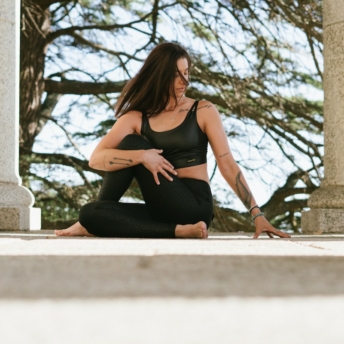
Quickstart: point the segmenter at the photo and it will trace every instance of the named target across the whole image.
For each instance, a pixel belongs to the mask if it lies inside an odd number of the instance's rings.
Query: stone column
[[[19,230],[40,229],[41,221],[41,216],[40,209],[32,207],[34,200],[32,193],[26,188],[22,186],[18,171],[19,143],[19,58],[20,0],[0,0],[0,133],[0,230]]]
[[[332,0],[323,0],[324,28],[324,140],[325,147],[324,160],[325,176],[319,189],[312,193],[308,201],[308,206],[312,209],[302,214],[301,224],[303,233],[344,233],[344,1]]]

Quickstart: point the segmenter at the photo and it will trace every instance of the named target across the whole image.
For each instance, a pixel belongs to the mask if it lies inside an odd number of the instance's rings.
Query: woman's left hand
[[[264,216],[260,216],[255,219],[256,230],[253,239],[257,239],[262,232],[266,232],[267,234],[270,238],[274,238],[274,234],[275,235],[282,238],[290,238],[290,235],[274,228],[266,219]]]

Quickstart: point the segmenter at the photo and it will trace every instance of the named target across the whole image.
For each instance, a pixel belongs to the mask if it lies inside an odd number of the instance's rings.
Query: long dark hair
[[[189,83],[179,71],[177,67],[177,61],[181,58],[186,58],[188,62],[188,70],[190,74],[191,62],[190,57],[186,50],[180,45],[175,43],[161,43],[151,51],[137,75],[128,82],[122,91],[117,103],[115,110],[115,116],[119,117],[130,111],[135,110],[145,112],[150,117],[158,114],[165,110],[171,95],[177,103],[177,98],[173,87],[176,75],[180,76],[187,87]]]

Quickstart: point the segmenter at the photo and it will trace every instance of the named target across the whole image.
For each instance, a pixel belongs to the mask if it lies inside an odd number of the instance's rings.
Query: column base
[[[15,230],[37,230],[41,229],[41,208],[21,207],[0,207],[0,230],[4,230],[8,231]]]
[[[302,212],[301,223],[302,233],[311,234],[340,233],[344,233],[344,209],[332,208],[314,208],[310,210]]]

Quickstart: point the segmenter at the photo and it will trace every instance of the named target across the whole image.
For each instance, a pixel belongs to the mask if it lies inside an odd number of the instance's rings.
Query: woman
[[[184,96],[188,83],[191,65],[189,54],[179,45],[174,43],[162,43],[152,50],[137,75],[128,82],[119,98],[116,108],[117,122],[106,136],[101,140],[91,156],[89,164],[93,168],[107,172],[97,201],[87,204],[80,209],[79,222],[64,230],[56,230],[55,234],[61,236],[137,237],[146,238],[207,238],[207,231],[213,216],[213,206],[206,161],[207,147],[209,142],[216,158],[220,172],[251,214],[256,227],[255,239],[264,231],[271,237],[275,235],[285,238],[290,236],[271,226],[260,211],[240,169],[230,151],[220,116],[213,104],[207,101],[197,101]],[[119,203],[120,199],[135,176],[146,204]]]

